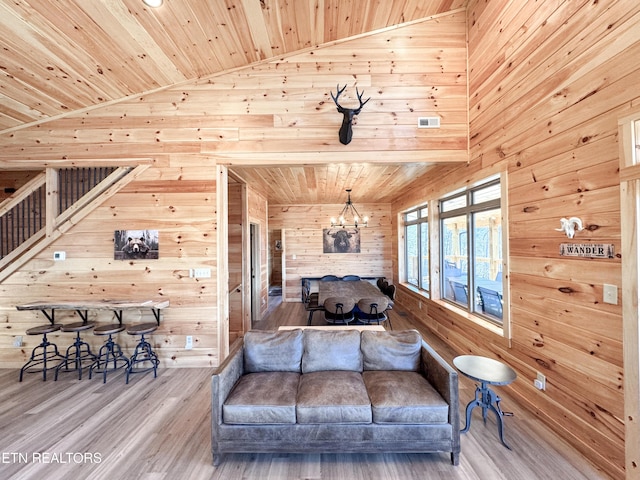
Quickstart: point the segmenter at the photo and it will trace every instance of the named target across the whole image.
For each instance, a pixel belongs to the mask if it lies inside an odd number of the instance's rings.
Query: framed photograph
[[[328,229],[323,229],[323,253],[360,253],[361,249],[360,244],[360,231],[355,228],[332,228]]]
[[[282,251],[282,244],[281,240],[276,240],[275,243],[275,250],[278,251]]]
[[[116,230],[114,234],[114,260],[121,260],[144,259],[159,259],[159,251],[158,230]]]

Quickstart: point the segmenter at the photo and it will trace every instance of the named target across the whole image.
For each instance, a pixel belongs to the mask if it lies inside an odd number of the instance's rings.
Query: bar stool
[[[80,332],[94,328],[95,323],[84,321],[61,325],[60,332],[76,332],[76,337],[74,343],[67,348],[63,361],[56,367],[55,376],[56,381],[58,377],[58,374],[63,367],[65,372],[78,370],[78,379],[81,380],[83,368],[89,367],[90,365],[83,367],[83,363],[91,362],[92,365],[96,359],[96,355],[90,350],[90,345],[81,339]],[[69,368],[69,362],[74,363],[74,368]]]
[[[21,369],[19,379],[21,383],[25,372],[34,373],[38,371],[42,371],[43,377],[43,381],[46,381],[46,371],[57,367],[57,365],[51,366],[47,366],[52,360],[65,358],[58,353],[57,345],[48,341],[47,334],[60,330],[62,325],[53,323],[37,326],[26,330],[26,335],[43,335],[42,342],[33,349],[30,358]],[[43,368],[32,369],[40,364]]]
[[[103,383],[106,383],[107,375],[108,371],[114,371],[120,368],[124,368],[128,369],[130,361],[123,353],[119,344],[113,341],[113,335],[118,333],[124,331],[126,327],[119,323],[104,325],[94,328],[93,335],[104,336],[109,336],[104,345],[100,349],[97,358],[90,367],[89,372],[89,377],[91,380],[94,370],[103,375]],[[112,361],[113,367],[108,366]]]
[[[145,335],[152,333],[157,330],[157,323],[143,323],[141,324],[132,325],[127,328],[128,335],[140,335],[141,337],[135,348],[134,352],[130,359],[130,363],[126,375],[126,382],[128,385],[130,374],[137,373],[142,373],[153,370],[155,379],[157,376],[157,367],[160,362],[150,343],[145,339]],[[144,366],[136,367],[143,364]]]

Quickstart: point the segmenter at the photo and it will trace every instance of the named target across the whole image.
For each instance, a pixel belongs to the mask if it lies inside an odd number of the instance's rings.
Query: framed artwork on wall
[[[114,233],[114,260],[145,259],[159,259],[159,236],[157,230],[116,230]]]
[[[323,229],[323,253],[360,253],[361,249],[360,244],[360,231],[356,228],[332,228],[328,229]]]

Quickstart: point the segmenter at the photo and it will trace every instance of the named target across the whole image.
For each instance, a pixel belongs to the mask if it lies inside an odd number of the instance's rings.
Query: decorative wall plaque
[[[614,258],[614,244],[597,244],[593,243],[581,244],[562,243],[560,246],[560,255],[563,256],[585,257],[592,258]]]

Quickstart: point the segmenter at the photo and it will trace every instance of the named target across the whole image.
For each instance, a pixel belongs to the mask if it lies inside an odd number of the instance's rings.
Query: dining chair
[[[453,292],[454,297],[454,301],[468,306],[468,288],[467,286],[457,282],[450,282]]]
[[[502,318],[503,314],[503,302],[501,294],[497,291],[481,287],[477,287],[479,295],[480,295],[482,312],[494,316],[498,318]]]
[[[395,285],[391,284],[389,285],[388,285],[386,289],[383,293],[392,301],[395,299],[396,287]]]
[[[332,324],[348,324],[355,320],[354,312],[355,306],[355,302],[352,298],[346,297],[329,297],[324,302],[324,313],[326,322]]]
[[[326,282],[327,281],[336,281],[340,280],[339,277],[338,277],[334,275],[326,275],[322,277],[321,277],[320,281]]]
[[[389,326],[392,330],[391,321],[386,312],[386,311],[389,306],[389,299],[385,296],[378,296],[380,297],[361,298],[357,304],[356,317],[359,323],[370,324],[375,323],[379,325],[382,322],[389,321]]]
[[[361,279],[361,277],[357,275],[347,275],[342,278],[343,281],[360,281]]]
[[[324,306],[319,304],[319,296],[318,292],[310,293],[310,283],[306,282],[303,285],[303,301],[305,310],[309,313],[307,325],[312,325],[313,315],[316,311],[320,311],[324,310]]]

